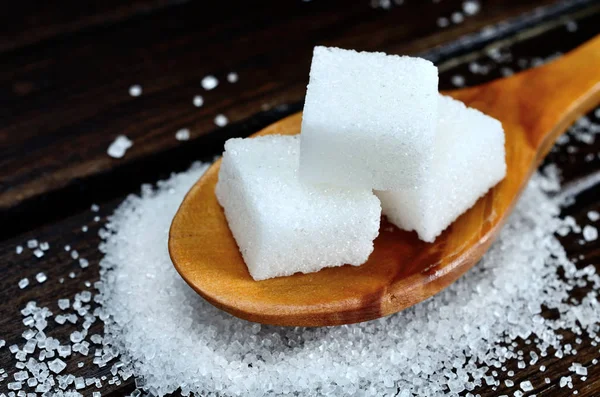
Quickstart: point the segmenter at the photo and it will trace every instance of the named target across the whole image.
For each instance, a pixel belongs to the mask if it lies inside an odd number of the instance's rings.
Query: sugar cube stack
[[[368,189],[393,190],[412,186],[425,176],[433,152],[438,101],[438,69],[429,61],[418,58],[322,47],[315,47],[314,51],[304,109],[302,124],[300,158],[300,178],[306,182]]]
[[[500,122],[449,97],[438,94],[437,67],[423,59],[315,46],[303,116],[300,137],[272,136],[249,139],[231,139],[226,144],[216,194],[251,275],[256,280],[320,270],[325,267],[362,264],[368,259],[377,235],[381,213],[401,229],[416,231],[420,239],[430,243],[493,186],[505,177],[506,171],[503,127]]]
[[[381,210],[379,201],[370,189],[352,189],[330,186],[325,187],[303,184],[298,177],[300,140],[298,136],[265,136],[251,139],[231,139],[226,142],[216,190],[217,199],[223,208],[232,233],[238,245],[251,276],[256,280],[288,275],[298,272],[308,273],[327,267],[364,264],[373,249],[373,241],[378,234]]]
[[[439,103],[439,111],[436,142],[429,173],[413,188],[393,191],[377,191],[376,195],[380,198],[384,215],[399,228],[407,230],[415,230],[421,239],[427,242],[433,242],[437,236],[459,216],[472,206],[486,192],[504,178],[506,171],[503,127],[500,122],[449,97],[440,95],[438,99]]]

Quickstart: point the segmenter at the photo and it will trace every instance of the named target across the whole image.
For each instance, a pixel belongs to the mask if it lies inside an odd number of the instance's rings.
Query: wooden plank
[[[10,51],[42,41],[55,39],[60,36],[70,34],[100,26],[105,26],[131,18],[137,15],[150,13],[182,3],[182,1],[172,0],[136,0],[125,2],[118,0],[90,1],[83,2],[68,0],[62,1],[59,8],[52,2],[26,1],[13,2],[5,9],[0,17],[0,24],[3,33],[0,37],[0,52]]]
[[[120,167],[135,164],[143,170],[150,156],[182,146],[174,137],[175,130],[183,127],[190,128],[193,139],[203,146],[203,137],[217,130],[212,120],[218,112],[225,114],[232,123],[239,123],[267,107],[299,103],[304,95],[312,45],[323,44],[400,53],[416,53],[504,19],[552,2],[488,1],[481,13],[464,23],[442,31],[436,25],[437,18],[460,8],[461,1],[445,1],[435,6],[422,2],[411,2],[388,11],[371,9],[365,1],[349,4],[341,1],[285,3],[274,1],[258,3],[246,2],[233,6],[220,1],[206,9],[196,1],[111,26],[101,27],[0,55],[0,62],[5,66],[0,72],[0,206],[2,213],[26,214],[39,207],[44,195],[64,189],[78,190],[86,178],[105,174]],[[123,159],[115,160],[106,155],[107,146],[120,134],[125,134],[134,140],[134,146]],[[198,84],[203,76],[213,73],[223,82],[217,89],[205,93]],[[141,97],[133,98],[128,95],[128,86],[141,83],[145,91]],[[224,82],[226,73],[233,70],[239,73],[240,81],[234,85]],[[205,95],[205,105],[198,109],[191,104],[195,94]],[[88,189],[105,190],[106,185],[90,185]],[[113,178],[119,178],[120,172],[115,172]]]
[[[94,202],[100,202],[103,221],[123,198],[125,193],[137,190],[141,182],[149,182],[174,170],[186,167],[191,159],[216,154],[224,136],[246,135],[291,109],[274,109],[210,136],[209,140],[200,139],[146,155],[148,160],[123,164],[104,172],[99,170],[93,177],[102,179],[89,185],[94,187],[118,185],[109,192],[95,191],[83,182],[70,184],[72,190],[56,190],[55,203],[45,208],[42,200],[36,203],[42,209],[23,216],[37,217],[47,208],[62,208],[62,212],[52,218],[54,222],[14,237],[21,218],[10,218],[4,225],[17,225],[6,233],[12,233],[11,238],[0,243],[0,337],[7,340],[7,345],[22,343],[20,334],[23,330],[19,311],[30,299],[57,311],[56,299],[71,295],[82,290],[84,281],[95,281],[98,277],[98,261],[102,258],[97,248],[100,241],[97,232],[99,225],[92,220],[94,214],[87,209]],[[598,32],[598,14],[579,16],[577,32],[567,34],[563,25],[535,37],[522,36],[516,41],[509,40],[506,44],[510,46],[514,59],[523,58],[545,57],[557,51],[565,51]],[[514,362],[507,366],[517,374],[512,378],[515,384],[529,378],[536,386],[544,385],[543,378],[551,377],[551,385],[535,388],[538,396],[572,396],[572,390],[558,387],[559,377],[570,375],[570,361],[550,357],[541,359],[536,366],[547,365],[547,371],[541,372],[534,367],[519,371]],[[550,154],[549,160],[559,164],[566,182],[600,171],[600,140],[593,145],[577,145],[578,154],[574,156],[567,153],[565,147]],[[475,83],[501,75],[501,69],[493,69],[487,76],[473,75],[468,72],[470,62],[475,60],[483,65],[489,57],[486,50],[450,60],[441,65],[444,69],[441,78],[443,88],[450,88],[452,77],[458,74],[468,76],[467,83]],[[570,235],[561,239],[570,257],[577,258],[582,255],[581,266],[591,264],[597,267],[600,263],[600,241],[580,246],[575,236]],[[564,214],[573,216],[581,223],[585,223],[587,211],[593,209],[600,210],[600,187],[596,187],[578,195],[575,205],[565,209]],[[579,392],[578,396],[592,397],[600,395],[600,366],[591,366],[586,383],[575,381],[575,387]],[[31,238],[48,241],[51,247],[49,253],[39,260],[30,254],[15,254],[15,245],[24,243]],[[598,350],[586,339],[577,347],[579,354],[572,360],[587,365],[598,356]],[[92,357],[80,358],[86,365],[81,369],[76,369],[75,359],[69,368],[79,375],[98,376],[108,373],[109,368],[99,369],[91,364]],[[82,270],[62,248],[66,243],[71,245],[90,261],[90,267]],[[17,286],[18,280],[27,276],[32,282],[39,271],[47,272],[49,279],[44,284],[32,286],[22,291]],[[106,386],[102,390],[103,395],[126,395],[134,389],[134,382],[130,380],[119,386]],[[13,371],[14,362],[6,347],[0,349],[0,367]],[[497,391],[485,386],[476,392],[485,397],[515,392],[502,385]],[[50,334],[66,338],[73,329],[52,324]],[[122,179],[115,181],[109,171],[124,172]],[[158,110],[160,103],[167,103],[170,97],[154,98]],[[101,333],[101,324],[97,323],[92,326],[90,333]],[[565,335],[566,342],[576,345],[574,335]],[[597,154],[593,161],[585,161],[585,154]],[[154,163],[152,173],[144,173],[144,167]],[[68,273],[76,270],[77,278],[69,279]],[[0,384],[0,393],[7,391],[5,382]],[[88,233],[81,230],[81,225],[89,225]],[[25,228],[38,224],[31,219]],[[61,277],[66,278],[63,285],[56,281]],[[51,142],[49,134],[44,141]],[[60,193],[71,193],[72,197]]]

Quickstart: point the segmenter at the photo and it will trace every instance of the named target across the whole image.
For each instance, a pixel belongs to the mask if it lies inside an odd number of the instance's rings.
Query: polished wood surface
[[[395,313],[426,299],[449,285],[478,262],[498,233],[531,175],[557,138],[575,120],[600,102],[600,35],[571,53],[550,64],[480,86],[447,93],[455,98],[502,121],[506,137],[507,177],[458,219],[431,244],[420,241],[415,234],[399,230],[384,219],[373,252],[366,263],[359,267],[349,266],[324,269],[315,273],[276,278],[257,282],[250,277],[214,192],[217,181],[220,161],[216,162],[188,193],[172,223],[169,239],[169,251],[176,269],[192,288],[214,305],[238,317],[261,323],[289,326],[325,326],[362,322]],[[274,134],[291,135],[300,133],[301,114],[297,113],[259,132],[257,136]],[[555,94],[556,86],[564,87],[560,95]]]
[[[245,137],[301,109],[312,45],[316,43],[408,54],[428,54],[440,67],[440,88],[451,89],[453,75],[464,75],[467,85],[481,84],[501,76],[501,66],[517,71],[528,68],[534,59],[571,50],[599,33],[600,5],[597,1],[513,0],[481,0],[483,11],[459,24],[440,29],[435,20],[461,8],[462,0],[425,1],[411,0],[389,10],[371,9],[368,0],[279,1],[275,0],[214,2],[168,0],[88,1],[63,0],[60,6],[27,0],[8,3],[0,15],[0,103],[0,225],[0,309],[0,336],[7,344],[0,351],[0,366],[12,377],[15,361],[7,346],[24,343],[21,310],[31,299],[57,313],[57,298],[72,296],[99,279],[99,230],[126,195],[139,192],[141,183],[151,183],[188,168],[193,160],[209,161],[222,151],[224,141],[231,137]],[[590,366],[590,361],[598,357],[598,348],[590,337],[565,333],[563,342],[577,348],[577,355],[559,360],[551,353],[526,369],[518,369],[516,359],[505,362],[516,387],[505,386],[506,373],[499,373],[500,386],[480,385],[472,393],[487,397],[513,394],[521,381],[530,380],[538,397],[572,397],[573,389],[559,387],[560,377],[572,375],[568,368],[574,361],[589,367],[587,381],[572,377],[579,397],[600,396],[600,365]],[[571,143],[553,148],[546,161],[558,165],[565,186],[600,170],[600,138],[590,145],[578,142],[571,133]],[[591,265],[600,270],[600,241],[580,245],[580,235],[557,236],[568,254],[580,268]],[[203,108],[192,108],[191,97],[202,92],[199,81],[206,74],[215,73],[222,79],[229,70],[238,71],[241,79],[236,85],[221,85],[207,96]],[[600,185],[578,194],[576,202],[561,211],[585,225],[587,211],[600,209]],[[77,376],[111,378],[111,364],[101,368],[91,364],[94,356],[72,355],[67,370]],[[134,146],[123,159],[111,159],[105,154],[109,143],[122,132],[134,140]],[[50,243],[50,252],[39,260],[30,253],[15,254],[15,247],[33,238]],[[102,396],[128,396],[135,388],[134,377],[119,384],[103,384]],[[48,274],[48,282],[20,290],[17,283],[26,276],[31,282],[40,270]],[[68,243],[90,262],[88,269],[81,269],[62,247]],[[75,327],[48,324],[50,335],[66,341]],[[488,45],[513,55],[499,64],[489,56]],[[471,62],[493,65],[487,74],[474,74],[468,69]],[[216,128],[212,120],[216,113],[223,113],[231,119],[227,128]],[[175,141],[174,133],[180,127],[190,127],[191,139],[186,142]],[[130,98],[127,93],[129,85],[138,83],[145,89],[141,98]],[[491,24],[497,28],[473,39],[464,38]],[[103,334],[103,323],[94,322],[88,334]],[[519,341],[518,347],[527,355],[532,346]],[[575,21],[577,30],[567,32],[565,23]],[[0,383],[0,394],[9,392],[6,380]],[[100,213],[89,212],[92,202],[100,205]],[[81,391],[85,396],[96,390],[91,386]],[[298,33],[310,26],[307,36]],[[92,220],[96,214],[102,217],[99,223]],[[544,317],[553,313],[544,308]],[[540,373],[538,365],[548,367]],[[86,366],[77,369],[79,360]],[[74,270],[76,278],[67,277]]]

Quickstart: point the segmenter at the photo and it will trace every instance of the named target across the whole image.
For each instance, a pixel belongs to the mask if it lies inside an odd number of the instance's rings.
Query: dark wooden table
[[[349,1],[337,0],[289,1],[190,2],[175,0],[148,0],[83,2],[66,0],[60,4],[25,1],[4,8],[0,20],[0,225],[0,337],[9,345],[23,342],[20,311],[30,299],[55,309],[57,297],[71,295],[83,288],[83,282],[98,280],[98,230],[102,222],[93,222],[90,204],[99,203],[103,220],[127,194],[139,191],[140,184],[153,182],[173,172],[186,169],[193,160],[210,158],[221,151],[223,142],[230,137],[247,135],[276,120],[301,109],[312,49],[315,44],[423,55],[435,61],[441,69],[441,89],[451,88],[461,75],[469,86],[499,77],[510,68],[516,72],[558,52],[568,51],[600,32],[600,5],[599,1],[499,0],[482,1],[482,11],[461,23],[439,28],[438,19],[461,9],[462,1],[446,0],[440,2],[408,0],[389,9],[373,8],[368,0]],[[565,184],[600,171],[600,140],[593,145],[582,145],[574,155],[562,147],[553,151],[547,161],[559,164]],[[572,390],[557,387],[560,377],[570,374],[568,361],[546,357],[539,362],[549,368],[543,373],[532,368],[517,371],[513,381],[532,379],[538,396],[571,396]],[[581,265],[593,264],[600,271],[600,243],[579,245],[573,235],[561,239],[571,257],[582,257]],[[600,209],[600,186],[581,192],[574,204],[563,211],[582,221],[590,209]],[[29,254],[16,255],[15,247],[31,238],[49,242],[53,253],[38,259]],[[600,366],[590,366],[587,382],[574,381],[579,396],[600,396]],[[121,160],[109,157],[105,151],[118,134],[126,134],[135,144]],[[588,339],[579,344],[577,362],[587,364],[600,354]],[[39,271],[48,273],[49,282],[20,291],[16,283],[25,276],[32,280]],[[90,267],[82,270],[61,248],[68,242],[90,261]],[[90,377],[109,373],[109,366],[101,369],[88,364],[80,370],[71,362],[68,371]],[[106,386],[101,393],[123,395],[135,389],[132,378],[119,386]],[[200,85],[201,78],[212,73],[222,82],[216,90],[205,92]],[[0,348],[0,367],[12,373],[15,365],[7,348]],[[496,391],[484,386],[477,391],[483,396],[514,393],[502,384]],[[496,64],[487,74],[474,73],[469,66],[471,62]],[[192,139],[184,142],[175,139],[176,130],[189,127]],[[134,98],[127,92],[133,83],[143,86],[143,95]],[[220,112],[231,122],[221,129],[212,120]],[[512,61],[499,58],[490,46],[512,53]],[[233,71],[240,75],[237,84],[226,83],[226,75]],[[202,94],[205,104],[194,108],[192,97]],[[89,334],[102,332],[101,324],[95,323]],[[50,331],[64,336],[70,329],[54,329]],[[6,381],[0,383],[0,393],[6,392]],[[64,285],[50,281],[65,277]],[[584,157],[591,152],[596,156],[590,161]],[[91,355],[80,360],[91,364]],[[547,385],[542,381],[547,376],[553,380]],[[73,270],[77,278],[66,277]]]

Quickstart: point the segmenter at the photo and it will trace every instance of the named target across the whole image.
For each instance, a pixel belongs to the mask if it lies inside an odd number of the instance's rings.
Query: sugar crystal
[[[43,283],[47,280],[47,276],[42,272],[38,273],[37,273],[35,277],[38,282],[39,283]]]
[[[201,82],[202,87],[206,90],[209,91],[217,87],[218,86],[218,82],[217,78],[211,75],[207,75],[209,76],[204,77]]]
[[[48,363],[48,368],[53,372],[57,374],[63,371],[66,367],[67,366],[65,362],[58,358],[57,358]]]
[[[473,15],[477,14],[480,10],[481,6],[478,0],[465,0],[467,1],[463,1],[462,7],[465,14],[469,15]]]
[[[185,141],[189,140],[190,136],[190,130],[186,128],[181,128],[183,129],[180,129],[176,132],[175,137],[178,141]]]
[[[136,85],[138,84],[130,86],[129,91],[129,95],[133,97],[137,97],[141,95],[142,93],[142,89],[141,85]]]
[[[83,377],[77,377],[76,379],[75,377],[74,385],[77,390],[85,388],[85,382]]]
[[[24,278],[20,280],[18,284],[19,288],[22,289],[26,288],[29,284],[29,280],[26,278]]]
[[[597,211],[589,211],[587,214],[588,219],[593,222],[598,221],[600,218],[600,213]]]
[[[589,225],[585,225],[587,226],[584,226],[582,235],[586,241],[595,241],[598,237],[598,231],[596,227]]]
[[[226,126],[228,124],[228,120],[226,116],[222,114],[219,114],[215,117],[214,122],[217,126],[222,127]]]
[[[520,383],[520,388],[524,391],[526,392],[534,390],[534,388],[531,382],[529,381],[524,381]]]
[[[202,96],[200,95],[195,95],[193,99],[193,105],[196,107],[200,107],[204,104],[204,100]]]
[[[132,147],[133,143],[127,136],[123,135],[119,135],[111,144],[107,149],[107,153],[110,157],[117,158],[122,158],[125,154],[128,149]]]
[[[61,310],[65,310],[69,308],[70,304],[70,303],[69,299],[59,299],[58,302],[58,306]]]
[[[238,74],[234,72],[230,72],[227,76],[227,78],[228,82],[232,83],[236,83],[237,82],[239,78]]]

